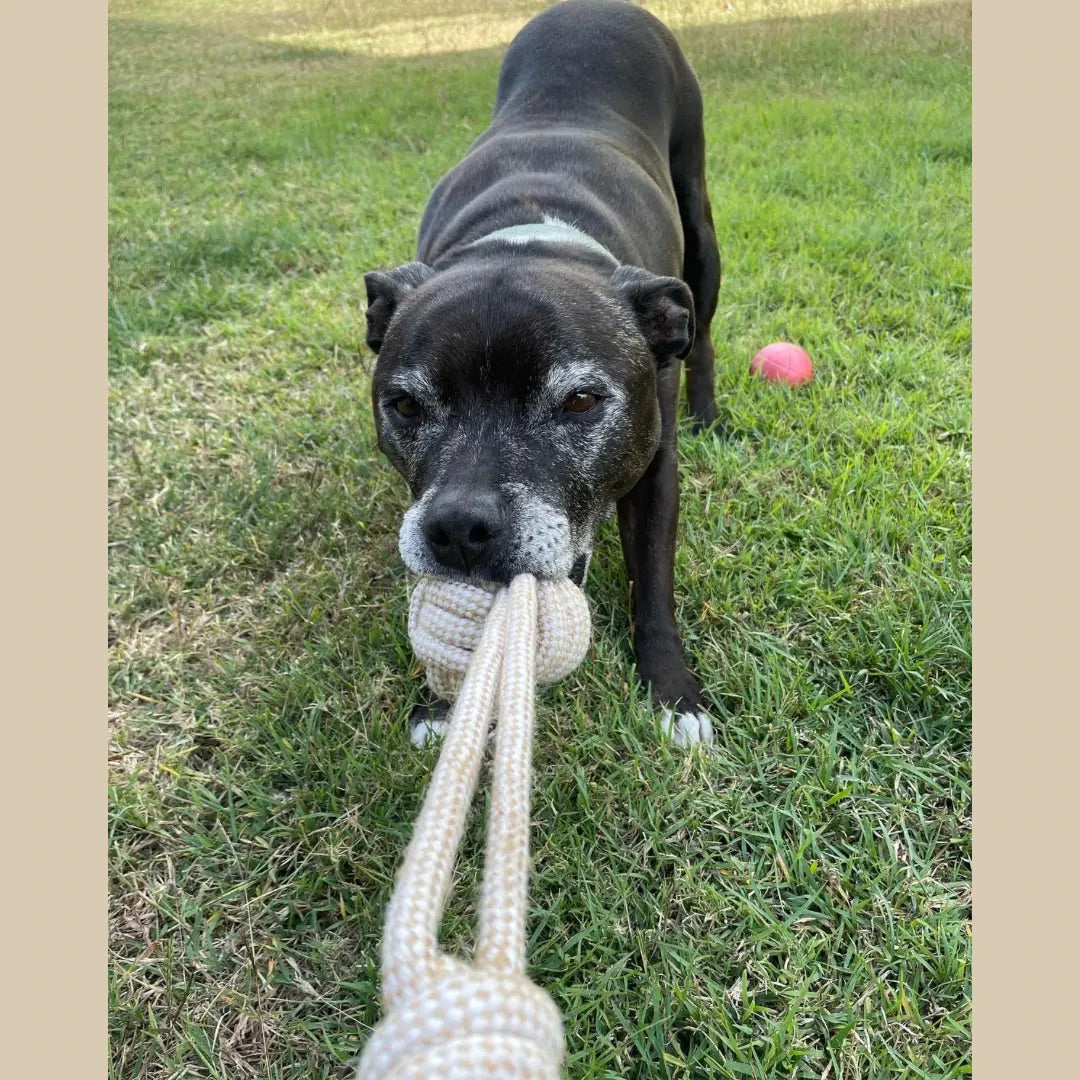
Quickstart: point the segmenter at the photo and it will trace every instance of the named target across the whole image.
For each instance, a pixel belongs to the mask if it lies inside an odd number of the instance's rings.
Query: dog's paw
[[[443,738],[449,725],[449,707],[442,702],[431,705],[415,705],[409,717],[409,739],[414,746],[420,748],[432,745]]]
[[[689,711],[674,710],[669,708],[663,710],[660,721],[662,731],[679,747],[687,747],[701,743],[712,743],[714,739],[713,720],[704,709],[698,707]]]
[[[443,738],[448,726],[448,720],[428,719],[418,719],[411,723],[409,735],[411,743],[416,747],[421,748],[435,744]]]

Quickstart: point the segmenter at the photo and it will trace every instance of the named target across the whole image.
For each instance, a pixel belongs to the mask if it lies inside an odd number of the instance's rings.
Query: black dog
[[[712,722],[702,706],[700,685],[687,668],[673,609],[673,571],[679,495],[675,443],[681,360],[686,359],[688,406],[699,428],[715,420],[710,322],[716,307],[721,268],[706,188],[701,96],[696,79],[671,32],[652,15],[622,0],[571,0],[539,14],[513,40],[502,64],[492,124],[436,187],[422,219],[416,263],[366,275],[368,344],[378,355],[372,386],[379,445],[408,482],[415,500],[403,519],[398,547],[412,571],[504,582],[521,572],[583,581],[598,525],[616,508],[631,588],[638,672],[663,710],[663,724],[679,745],[712,740]],[[413,734],[419,740],[438,728],[439,705],[413,715]]]

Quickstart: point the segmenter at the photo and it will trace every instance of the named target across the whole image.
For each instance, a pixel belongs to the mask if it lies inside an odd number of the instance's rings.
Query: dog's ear
[[[367,298],[366,318],[367,322],[366,342],[373,352],[378,353],[394,313],[402,297],[408,292],[418,287],[434,273],[432,268],[421,262],[411,262],[389,271],[372,271],[364,275]]]
[[[655,275],[641,268],[632,266],[621,266],[612,274],[611,283],[617,293],[631,306],[640,329],[653,352],[660,367],[667,365],[673,357],[684,358],[692,348],[695,332],[694,301],[689,288],[680,278]]]

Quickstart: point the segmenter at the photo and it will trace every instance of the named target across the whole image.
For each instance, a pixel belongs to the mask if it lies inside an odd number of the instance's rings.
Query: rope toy
[[[532,735],[536,684],[555,682],[575,670],[589,649],[590,619],[585,594],[568,580],[538,583],[531,575],[519,575],[505,589],[422,577],[413,592],[409,616],[409,634],[435,693],[457,702],[386,913],[382,951],[382,989],[385,1014],[361,1054],[356,1080],[469,1080],[480,1075],[519,1080],[558,1080],[564,1055],[562,1020],[553,1000],[525,975]],[[490,806],[474,959],[471,965],[439,951],[437,935],[482,761],[489,725],[497,703],[498,713]]]

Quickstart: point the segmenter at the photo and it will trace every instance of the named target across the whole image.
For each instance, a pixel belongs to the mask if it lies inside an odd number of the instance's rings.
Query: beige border
[[[976,865],[975,1074],[980,1080],[1063,1077],[1076,1074],[1078,981],[1074,899],[1076,886],[1077,695],[1070,682],[1077,671],[1075,505],[1078,414],[1077,363],[1068,339],[1080,303],[1075,249],[1078,188],[1076,129],[1078,16],[1073,5],[976,0],[974,22],[975,247],[976,437],[974,499],[977,543],[975,658]]]
[[[4,11],[4,290],[4,499],[4,728],[5,816],[3,864],[4,1074],[13,1077],[106,1076],[106,797],[103,762],[106,675],[104,646],[106,521],[105,514],[106,349],[105,286],[107,180],[105,4],[71,1],[64,4],[11,3]]]

